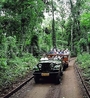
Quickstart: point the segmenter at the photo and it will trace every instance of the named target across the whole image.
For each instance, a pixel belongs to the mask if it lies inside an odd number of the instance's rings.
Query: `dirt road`
[[[81,90],[78,82],[77,79],[74,69],[73,65],[74,65],[75,60],[76,59],[72,60],[71,61],[68,68],[64,73],[64,74],[61,86],[60,87],[60,98],[83,98]]]
[[[72,61],[71,59],[69,66],[64,73],[61,83],[58,85],[53,84],[55,83],[49,82],[48,81],[43,83],[35,84],[34,80],[31,81],[19,91],[9,98],[83,98],[83,96],[77,80],[73,65],[75,61],[75,59],[73,59]]]

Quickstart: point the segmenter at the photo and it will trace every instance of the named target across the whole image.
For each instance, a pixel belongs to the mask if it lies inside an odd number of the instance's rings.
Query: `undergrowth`
[[[77,62],[79,66],[83,71],[83,74],[87,79],[90,85],[90,54],[86,53],[83,53],[77,56]]]
[[[19,47],[22,45],[18,45],[15,35],[14,37],[10,36],[8,37],[4,37],[0,46],[0,90],[3,88],[5,88],[9,86],[15,81],[18,79],[16,78],[23,77],[26,73],[30,72],[31,69],[32,71],[33,66],[37,64],[36,63],[39,61],[33,56],[29,52],[23,51],[23,49]]]
[[[15,81],[17,80],[17,78],[23,77],[25,74],[31,71],[34,65],[37,65],[35,64],[39,61],[37,59],[30,54],[28,52],[27,54],[25,53],[21,58],[19,57],[15,57],[14,59],[12,58],[13,59],[0,58],[0,66],[1,64],[0,69],[0,88],[5,88],[9,86]]]

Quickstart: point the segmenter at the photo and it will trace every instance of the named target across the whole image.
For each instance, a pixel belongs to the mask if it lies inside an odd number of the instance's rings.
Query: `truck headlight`
[[[59,69],[60,67],[60,65],[56,65],[55,67],[54,65],[54,69]]]
[[[37,66],[36,66],[32,68],[34,69],[32,70],[39,70]]]

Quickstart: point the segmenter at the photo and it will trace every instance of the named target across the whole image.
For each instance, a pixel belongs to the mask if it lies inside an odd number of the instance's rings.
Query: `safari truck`
[[[63,70],[66,70],[64,69],[68,68],[69,64],[69,55],[61,55],[62,59],[63,66]]]
[[[50,59],[54,59],[56,56],[58,60],[62,61],[63,66],[63,70],[65,70],[69,65],[69,55],[59,54],[47,54],[47,57]]]
[[[47,78],[49,78],[47,77],[52,78],[53,81],[57,84],[59,84],[61,80],[61,76],[63,75],[63,69],[62,62],[59,60],[60,61],[56,60],[43,60],[41,61],[35,66],[33,74],[34,76],[35,83],[37,83],[42,79]]]

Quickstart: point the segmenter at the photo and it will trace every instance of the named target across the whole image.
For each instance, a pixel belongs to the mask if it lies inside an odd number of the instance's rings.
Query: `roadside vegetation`
[[[83,53],[77,56],[77,63],[81,69],[83,73],[83,77],[84,76],[86,81],[90,84],[90,61],[89,57],[90,59],[90,54],[86,53]]]
[[[19,48],[17,46],[16,39],[10,36],[9,37],[5,37],[3,40],[2,45],[2,49],[0,51],[0,88],[5,88],[10,85],[18,79],[16,78],[19,78],[25,75],[30,72],[30,69],[31,71],[33,67],[38,61],[38,59],[37,59],[31,54],[27,52],[23,52],[21,53]]]
[[[9,60],[5,58],[1,58],[0,61],[0,66],[1,64],[0,69],[0,88],[6,88],[12,84],[14,82],[18,80],[16,79],[18,79],[25,76],[28,72],[29,74],[32,69],[33,69],[33,65],[34,67],[38,61],[37,59],[32,56],[33,55],[26,53],[28,54],[25,53],[21,56],[23,57],[16,57],[12,59],[9,59]]]

